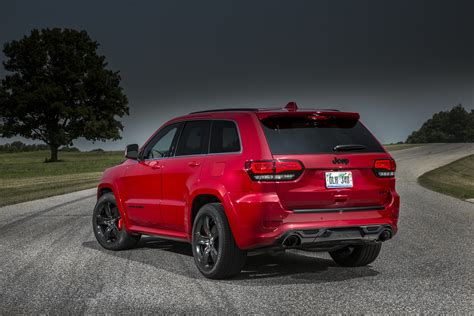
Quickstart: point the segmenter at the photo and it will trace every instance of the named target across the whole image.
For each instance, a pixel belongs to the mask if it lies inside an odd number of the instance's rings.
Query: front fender
[[[107,189],[105,190],[110,190],[114,194],[121,217],[123,220],[123,224],[126,229],[128,228],[128,222],[129,224],[128,215],[122,197],[118,188],[112,178],[103,178],[99,184],[97,188],[97,200],[100,196],[102,190]]]

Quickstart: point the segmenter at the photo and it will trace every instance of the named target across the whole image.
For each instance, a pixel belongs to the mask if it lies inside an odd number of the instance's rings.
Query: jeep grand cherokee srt
[[[93,230],[98,241],[105,249],[120,250],[130,248],[137,244],[141,235],[152,235],[191,243],[195,262],[201,273],[208,278],[226,278],[238,274],[244,265],[247,252],[264,248],[297,249],[328,252],[337,264],[344,266],[362,266],[373,262],[380,252],[382,242],[388,240],[396,233],[399,210],[399,197],[395,189],[395,162],[363,124],[359,121],[359,114],[334,110],[300,109],[291,101],[284,109],[229,109],[197,112],[168,121],[152,135],[140,149],[137,144],[127,146],[124,162],[105,171],[97,191],[97,203],[93,212]]]

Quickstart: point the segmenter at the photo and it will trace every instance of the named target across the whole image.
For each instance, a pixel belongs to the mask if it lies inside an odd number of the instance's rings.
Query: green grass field
[[[428,172],[424,174],[418,179],[419,183],[429,189],[445,194],[462,199],[474,198],[474,155],[470,155],[446,165]]]
[[[59,157],[62,161],[55,163],[44,163],[45,158],[49,157],[49,152],[45,151],[36,151],[38,152],[4,153],[0,153],[0,206],[61,194],[94,187],[98,182],[104,169],[117,164],[123,161],[123,152],[61,152]]]
[[[425,144],[392,144],[390,145],[384,145],[385,148],[389,151],[393,151],[405,149],[422,146]]]

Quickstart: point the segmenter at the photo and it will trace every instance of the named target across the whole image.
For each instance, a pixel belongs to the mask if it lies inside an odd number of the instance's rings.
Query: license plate
[[[349,188],[353,187],[353,185],[352,172],[348,171],[344,172],[327,172],[325,173],[326,183],[326,187],[329,188]]]

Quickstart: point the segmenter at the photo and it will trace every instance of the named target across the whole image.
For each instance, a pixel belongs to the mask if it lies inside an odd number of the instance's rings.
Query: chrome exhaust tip
[[[385,241],[391,238],[392,237],[392,233],[391,230],[387,229],[385,229],[385,230],[381,232],[378,239],[383,242],[384,241]]]
[[[294,234],[292,234],[288,236],[283,240],[282,245],[285,248],[295,247],[301,244],[301,239],[298,235]]]

